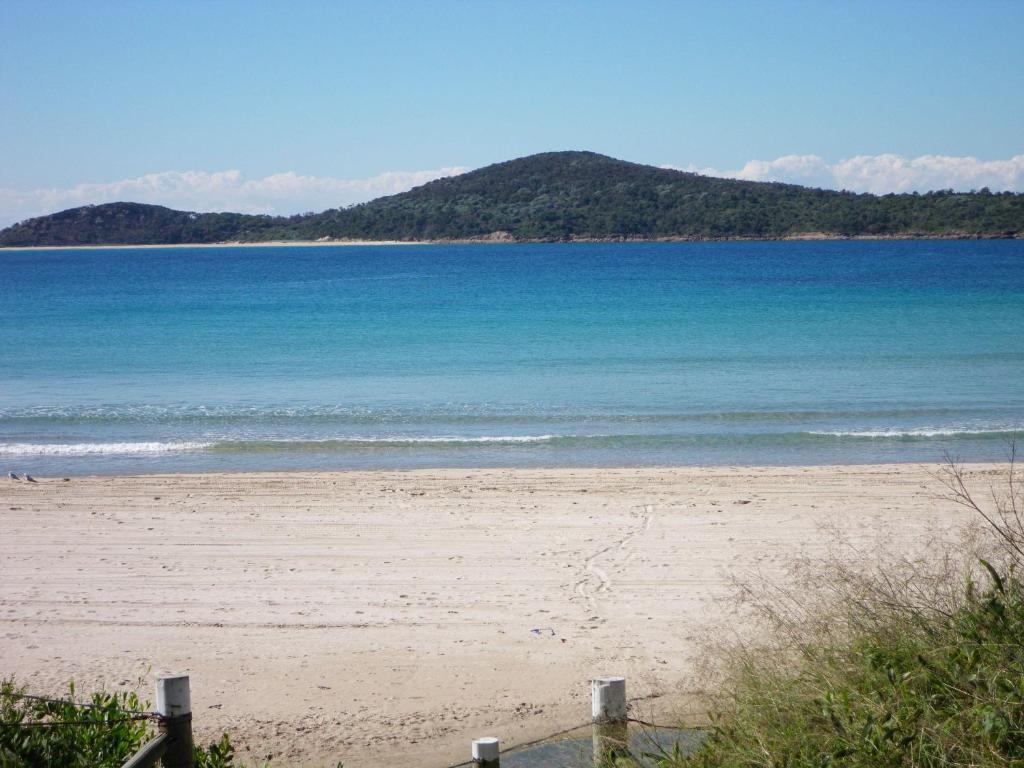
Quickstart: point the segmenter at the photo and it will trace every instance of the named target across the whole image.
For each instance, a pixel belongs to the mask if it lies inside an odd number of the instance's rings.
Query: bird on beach
[[[33,483],[37,483],[37,481],[30,475],[26,473],[23,478],[28,482]]]
[[[12,480],[18,481],[21,479],[16,473],[8,471],[8,478]]]

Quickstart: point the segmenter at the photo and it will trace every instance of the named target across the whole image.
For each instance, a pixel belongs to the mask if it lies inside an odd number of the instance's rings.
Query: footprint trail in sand
[[[585,601],[592,613],[600,614],[598,598],[611,590],[612,582],[606,571],[596,563],[604,558],[613,562],[618,559],[624,561],[629,555],[628,551],[625,558],[618,557],[635,538],[649,530],[653,520],[653,506],[645,505],[643,514],[632,513],[634,519],[639,518],[639,522],[632,526],[624,536],[587,557],[583,564],[584,576],[575,583],[574,590],[577,596]],[[599,615],[597,619],[603,621]]]

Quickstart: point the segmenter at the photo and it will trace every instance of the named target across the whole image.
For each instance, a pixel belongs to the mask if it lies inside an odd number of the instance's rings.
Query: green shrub
[[[51,701],[25,697],[27,691],[10,678],[0,682],[0,768],[118,768],[155,734],[156,730],[150,719],[131,719],[148,707],[132,692],[96,692],[83,702],[77,702],[74,683],[69,684],[67,701]],[[224,734],[219,741],[209,746],[195,748],[195,768],[231,768],[234,764],[234,751],[228,735]]]
[[[950,615],[892,615],[891,623],[872,632],[858,631],[845,644],[809,646],[793,667],[772,665],[779,657],[769,655],[763,662],[749,656],[735,669],[730,691],[732,708],[718,720],[705,747],[681,766],[782,766],[816,768],[833,765],[856,766],[999,766],[1024,764],[1024,601],[1019,581],[1002,578],[980,592],[966,591],[964,606]]]

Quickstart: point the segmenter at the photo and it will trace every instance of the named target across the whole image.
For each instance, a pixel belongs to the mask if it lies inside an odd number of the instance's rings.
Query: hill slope
[[[189,214],[155,206],[119,203],[81,208],[30,220],[0,232],[0,245],[58,245],[108,243],[184,243],[335,238],[381,240],[474,239],[505,231],[518,240],[559,240],[579,238],[686,238],[783,237],[817,232],[840,236],[891,235],[1006,237],[1024,233],[1024,194],[943,192],[880,196],[814,189],[792,185],[721,179],[627,162],[588,152],[555,152],[529,156],[430,183],[401,194],[380,198],[361,205],[306,216],[274,217],[233,214]]]
[[[70,209],[46,216],[30,219],[0,231],[0,245],[11,246],[45,245],[60,246],[112,244],[180,244],[221,242],[239,239],[239,234],[245,232],[256,240],[262,230],[281,221],[270,217],[228,213],[194,213],[178,211],[161,206],[133,203],[111,203]]]
[[[589,152],[560,152],[535,155],[491,166],[456,177],[437,180],[410,191],[343,210],[324,212],[300,224],[307,237],[337,236],[378,239],[426,239],[480,237],[495,231],[506,231],[520,239],[563,239],[573,237],[776,237],[813,232],[852,235],[920,233],[934,235],[961,233],[997,235],[1024,230],[1024,195],[959,194],[947,193],[878,196],[811,189],[800,186],[721,179],[621,161]]]

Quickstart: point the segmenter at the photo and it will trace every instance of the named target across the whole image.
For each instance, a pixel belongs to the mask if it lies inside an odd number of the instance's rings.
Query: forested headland
[[[809,188],[796,185],[726,179],[632,163],[589,152],[569,151],[538,154],[489,166],[457,176],[437,180],[405,192],[353,206],[289,217],[227,213],[192,213],[146,204],[122,202],[80,207],[24,221],[0,231],[0,246],[140,245],[333,240],[419,241],[446,240],[566,241],[576,240],[781,238],[806,237],[1024,237],[1024,194],[983,190],[877,195]]]

